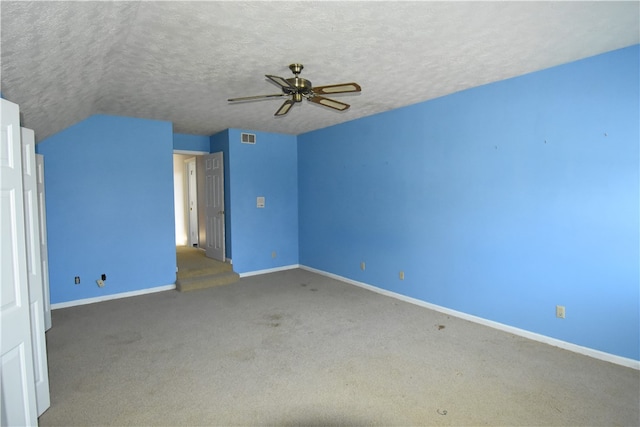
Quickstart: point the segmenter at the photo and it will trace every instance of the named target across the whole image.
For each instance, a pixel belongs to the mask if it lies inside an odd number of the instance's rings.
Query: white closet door
[[[27,267],[31,316],[31,328],[36,395],[38,415],[42,414],[50,405],[48,370],[45,337],[45,305],[43,293],[43,281],[41,257],[39,209],[38,202],[37,167],[35,153],[35,138],[33,130],[21,127],[24,204]]]
[[[26,241],[25,236],[19,112],[19,106],[0,98],[0,229],[1,233],[0,256],[1,267],[0,272],[0,383],[2,394],[0,412],[0,425],[37,425],[37,410],[34,373],[28,281],[26,258]]]
[[[40,249],[42,272],[44,306],[45,316],[44,314],[45,328],[46,332],[52,327],[51,314],[50,292],[49,283],[48,256],[46,217],[45,189],[44,182],[44,156],[40,154],[36,154],[38,206],[38,215],[40,230]]]

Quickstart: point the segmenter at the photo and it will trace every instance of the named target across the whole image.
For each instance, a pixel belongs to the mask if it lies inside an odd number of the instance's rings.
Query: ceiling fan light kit
[[[281,87],[282,94],[262,95],[228,99],[229,102],[239,102],[259,100],[274,98],[289,97],[276,112],[274,116],[282,116],[286,115],[294,104],[300,102],[304,99],[340,111],[348,109],[350,105],[345,103],[321,96],[319,94],[331,94],[350,93],[361,92],[361,87],[355,82],[314,87],[310,81],[298,76],[304,67],[302,64],[291,64],[289,67],[293,73],[294,77],[286,79],[282,77],[273,75],[264,75],[270,80]]]

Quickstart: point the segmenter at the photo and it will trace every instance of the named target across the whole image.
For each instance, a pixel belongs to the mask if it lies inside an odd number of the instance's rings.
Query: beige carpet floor
[[[207,257],[204,250],[192,247],[182,246],[176,247],[176,257],[178,269],[177,275],[176,286],[177,290],[184,292],[231,284],[239,280],[239,275],[233,271],[231,264],[215,260]]]
[[[176,246],[176,254],[178,269],[178,278],[187,278],[199,275],[200,274],[211,274],[227,272],[232,270],[231,264],[218,261],[206,257],[204,250],[192,247],[184,246]]]
[[[129,425],[275,425],[279,426],[332,425],[425,425],[451,426],[474,425],[637,426],[640,422],[640,376],[636,370],[597,360],[418,307],[313,273],[299,269],[248,277],[234,284],[185,293],[170,291],[53,311],[53,328],[47,333],[52,407],[40,417],[40,426],[103,425],[120,426]]]

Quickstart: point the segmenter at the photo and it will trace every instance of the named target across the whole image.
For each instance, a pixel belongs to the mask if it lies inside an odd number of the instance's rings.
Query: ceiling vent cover
[[[241,141],[242,143],[251,144],[255,144],[256,142],[256,136],[255,134],[245,133],[241,133]]]

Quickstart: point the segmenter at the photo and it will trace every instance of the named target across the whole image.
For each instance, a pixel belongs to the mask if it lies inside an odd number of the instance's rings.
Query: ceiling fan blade
[[[288,112],[295,103],[292,99],[288,99],[290,100],[285,101],[282,106],[278,109],[274,115],[275,116],[282,116],[288,113]]]
[[[235,98],[228,99],[228,103],[229,102],[248,101],[266,99],[280,97],[286,96],[283,92],[282,94],[262,95],[245,97]]]
[[[315,96],[311,97],[310,96],[309,101],[325,106],[338,110],[343,111],[349,108],[350,105],[331,99],[319,96]]]
[[[356,83],[346,83],[331,85],[321,86],[317,87],[313,87],[312,90],[315,94],[331,94],[338,93],[361,92],[361,87]]]
[[[296,89],[296,87],[290,83],[290,82],[283,78],[278,76],[272,75],[264,75],[268,78],[275,83],[284,88],[291,89]]]

